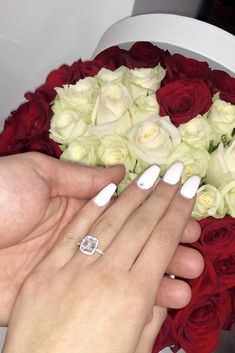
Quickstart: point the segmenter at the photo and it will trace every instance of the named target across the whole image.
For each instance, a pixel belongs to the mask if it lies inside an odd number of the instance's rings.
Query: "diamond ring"
[[[88,255],[92,255],[96,252],[101,255],[105,254],[104,253],[102,250],[98,249],[99,240],[93,236],[89,235],[88,235],[84,237],[81,242],[77,243],[77,244],[79,247],[79,249],[83,254]]]

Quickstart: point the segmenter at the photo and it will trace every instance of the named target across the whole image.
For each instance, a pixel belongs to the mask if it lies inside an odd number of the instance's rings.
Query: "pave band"
[[[82,240],[81,242],[77,243],[77,244],[79,247],[80,252],[81,252],[86,255],[93,255],[95,252],[101,255],[105,254],[104,253],[101,249],[98,249],[99,241],[96,237],[90,235],[86,235]]]

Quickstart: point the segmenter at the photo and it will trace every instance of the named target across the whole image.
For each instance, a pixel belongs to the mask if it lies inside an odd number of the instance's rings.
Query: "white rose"
[[[157,102],[156,98],[155,93],[147,96],[142,96],[136,99],[134,103],[130,108],[130,112],[132,121],[132,125],[134,125],[139,122],[145,120],[149,117],[154,114],[159,115],[159,105]]]
[[[226,210],[224,204],[224,200],[222,194],[215,186],[208,184],[206,184],[199,188],[197,192],[195,205],[192,214],[193,217],[199,220],[211,216],[217,218],[221,218],[225,216]]]
[[[100,143],[100,141],[94,137],[88,137],[82,136],[72,141],[62,154],[60,158],[60,159],[83,163],[85,164],[92,165],[97,165],[97,150]]]
[[[146,96],[155,92],[160,86],[162,80],[164,79],[166,72],[163,67],[162,68],[160,64],[153,68],[136,68],[128,71],[126,75],[126,85],[131,93],[134,100],[141,96]]]
[[[78,113],[72,110],[64,110],[55,114],[54,115],[51,120],[50,133],[50,137],[55,141],[62,144],[66,144],[70,143],[73,139],[84,134],[85,133],[87,129],[87,125],[86,124],[83,120]]]
[[[97,80],[100,84],[101,86],[107,83],[111,83],[114,84],[119,83],[123,83],[126,73],[128,69],[126,67],[122,66],[120,67],[114,71],[104,68],[102,68],[96,76]]]
[[[221,187],[220,190],[224,198],[225,204],[227,208],[227,212],[231,217],[235,217],[235,180],[233,180]]]
[[[224,147],[222,142],[219,146],[211,155],[211,158],[208,167],[206,179],[208,183],[215,185],[216,187],[220,187],[223,184],[231,180],[231,179],[235,179],[235,140],[228,146]]]
[[[94,78],[89,77],[80,80],[74,85],[64,85],[63,88],[56,88],[57,95],[54,103],[52,107],[53,112],[56,113],[60,112],[61,110],[65,110],[69,109],[72,110],[76,110],[77,113],[81,115],[86,122],[89,124],[92,111],[93,111],[97,95],[98,85],[97,80]]]
[[[100,137],[107,135],[118,134],[123,135],[131,126],[131,117],[128,109],[132,103],[132,99],[127,89],[124,85],[120,84],[107,84],[101,87],[100,93],[97,98],[94,110],[91,117],[92,122],[94,126],[90,127],[89,131],[94,134]]]
[[[178,128],[180,132],[182,140],[182,141],[187,143],[197,148],[201,148],[208,149],[210,142],[211,141],[215,140],[216,136],[213,130],[208,122],[207,118],[200,115],[197,116],[186,123],[182,124],[180,124]]]
[[[132,127],[131,131],[128,131],[127,136],[132,146],[133,152],[135,155],[143,161],[149,164],[153,164],[164,165],[170,153],[176,145],[180,143],[180,135],[177,128],[173,125],[168,117],[151,116],[144,121],[140,122]]]
[[[233,105],[220,99],[216,99],[212,105],[208,115],[208,120],[211,125],[217,134],[218,136],[218,140],[219,142],[222,135],[226,135],[231,136],[233,130],[235,126],[235,105]]]
[[[186,180],[193,175],[198,175],[201,177],[205,177],[210,157],[209,153],[205,150],[196,148],[182,141],[171,153],[167,160],[167,167],[168,167],[178,160],[184,163],[184,168],[181,179],[182,183]]]
[[[125,164],[126,170],[133,171],[136,166],[136,160],[131,153],[131,152],[128,140],[117,135],[109,135],[111,136],[106,136],[101,139],[101,143],[98,149],[98,156],[100,163],[106,166],[117,164]]]

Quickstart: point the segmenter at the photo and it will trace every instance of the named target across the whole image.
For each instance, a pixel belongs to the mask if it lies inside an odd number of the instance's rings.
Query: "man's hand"
[[[93,168],[67,162],[63,162],[38,153],[28,153],[6,157],[1,157],[0,162],[0,325],[7,325],[12,307],[20,287],[27,276],[46,255],[52,247],[62,230],[84,203],[110,182],[118,184],[124,175],[124,169],[121,165],[109,168]]]

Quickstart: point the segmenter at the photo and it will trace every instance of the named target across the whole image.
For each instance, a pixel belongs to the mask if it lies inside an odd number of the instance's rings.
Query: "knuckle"
[[[96,223],[95,228],[98,233],[103,235],[104,234],[115,234],[117,231],[117,227],[115,225],[113,218],[105,216],[104,217],[100,217],[102,218]]]
[[[77,235],[73,232],[70,230],[68,231],[62,232],[61,237],[61,244],[66,245],[73,245],[77,244],[78,240]]]

